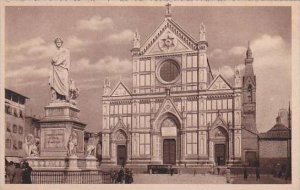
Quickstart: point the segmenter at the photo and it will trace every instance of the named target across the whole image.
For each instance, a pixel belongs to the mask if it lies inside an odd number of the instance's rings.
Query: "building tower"
[[[248,41],[248,47],[246,52],[245,65],[245,72],[243,77],[242,92],[243,111],[242,128],[242,149],[243,151],[242,160],[246,163],[253,166],[257,164],[258,154],[258,147],[257,134],[258,132],[256,126],[256,77],[254,73],[253,67],[253,63],[254,59],[252,55],[252,51],[250,47],[250,43]]]

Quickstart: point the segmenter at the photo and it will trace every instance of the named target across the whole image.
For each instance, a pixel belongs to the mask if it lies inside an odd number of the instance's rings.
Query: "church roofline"
[[[158,32],[158,31],[161,27],[163,31],[163,26],[168,24],[169,23],[175,27],[176,27],[178,31],[179,31],[188,38],[188,40],[192,42],[192,44],[190,45],[195,46],[191,49],[194,49],[196,51],[195,47],[199,46],[197,44],[198,42],[187,32],[178,24],[171,18],[166,18],[149,36],[144,42],[143,40],[140,50],[140,54],[144,54],[152,44],[156,41],[155,37],[155,34],[159,35],[162,33]],[[178,37],[181,39],[181,38],[179,35]],[[153,39],[155,39],[155,40],[150,40]]]
[[[113,90],[111,92],[109,96],[109,97],[113,95],[116,90],[119,86],[120,85],[122,85],[125,89],[129,95],[126,96],[131,96],[132,94],[130,91],[122,81],[120,80],[115,86]],[[121,96],[125,96],[127,95],[123,95]]]
[[[232,85],[219,73],[212,81],[207,88],[207,90],[211,90],[209,88],[211,87],[218,78],[219,77],[231,88],[229,89],[233,89]]]

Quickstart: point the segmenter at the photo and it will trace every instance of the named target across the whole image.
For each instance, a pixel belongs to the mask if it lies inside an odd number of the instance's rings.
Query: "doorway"
[[[175,165],[176,163],[176,143],[175,139],[164,139],[163,144],[163,164],[170,164]]]
[[[127,156],[126,145],[117,145],[117,164],[120,165],[124,166],[126,162],[127,158]]]
[[[215,144],[215,162],[218,166],[222,166],[225,165],[226,159],[226,153],[225,144]]]

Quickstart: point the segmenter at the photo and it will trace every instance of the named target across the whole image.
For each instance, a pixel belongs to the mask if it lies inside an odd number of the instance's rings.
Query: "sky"
[[[121,79],[130,89],[132,67],[130,50],[133,46],[133,34],[136,30],[140,33],[142,44],[160,24],[164,20],[165,6],[149,7],[49,7],[44,6],[36,7],[25,6],[27,7],[6,7],[5,12],[5,87],[31,98],[27,101],[27,114],[44,117],[44,107],[50,103],[50,91],[48,80],[51,56],[55,47],[53,42],[56,37],[61,37],[64,41],[63,46],[71,51],[71,65],[70,76],[76,83],[80,91],[80,95],[77,99],[81,120],[87,124],[86,131],[97,132],[101,131],[102,111],[101,99],[103,92],[103,82],[105,77],[109,77],[112,81],[112,87]],[[291,9],[287,7],[173,7],[172,8],[172,19],[197,40],[199,39],[199,29],[202,22],[206,25],[206,38],[209,45],[207,54],[214,76],[219,71],[228,81],[232,81],[235,66],[243,69],[246,48],[249,40],[254,59],[254,70],[257,81],[257,125],[258,131],[263,132],[269,130],[275,123],[275,118],[282,107],[287,109],[291,93]]]

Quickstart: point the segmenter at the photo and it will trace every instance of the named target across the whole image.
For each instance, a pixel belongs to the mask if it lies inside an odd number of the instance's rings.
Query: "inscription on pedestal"
[[[45,132],[45,141],[44,147],[47,148],[64,148],[65,141],[64,136],[65,138],[64,130],[62,129],[51,129],[46,131]]]

